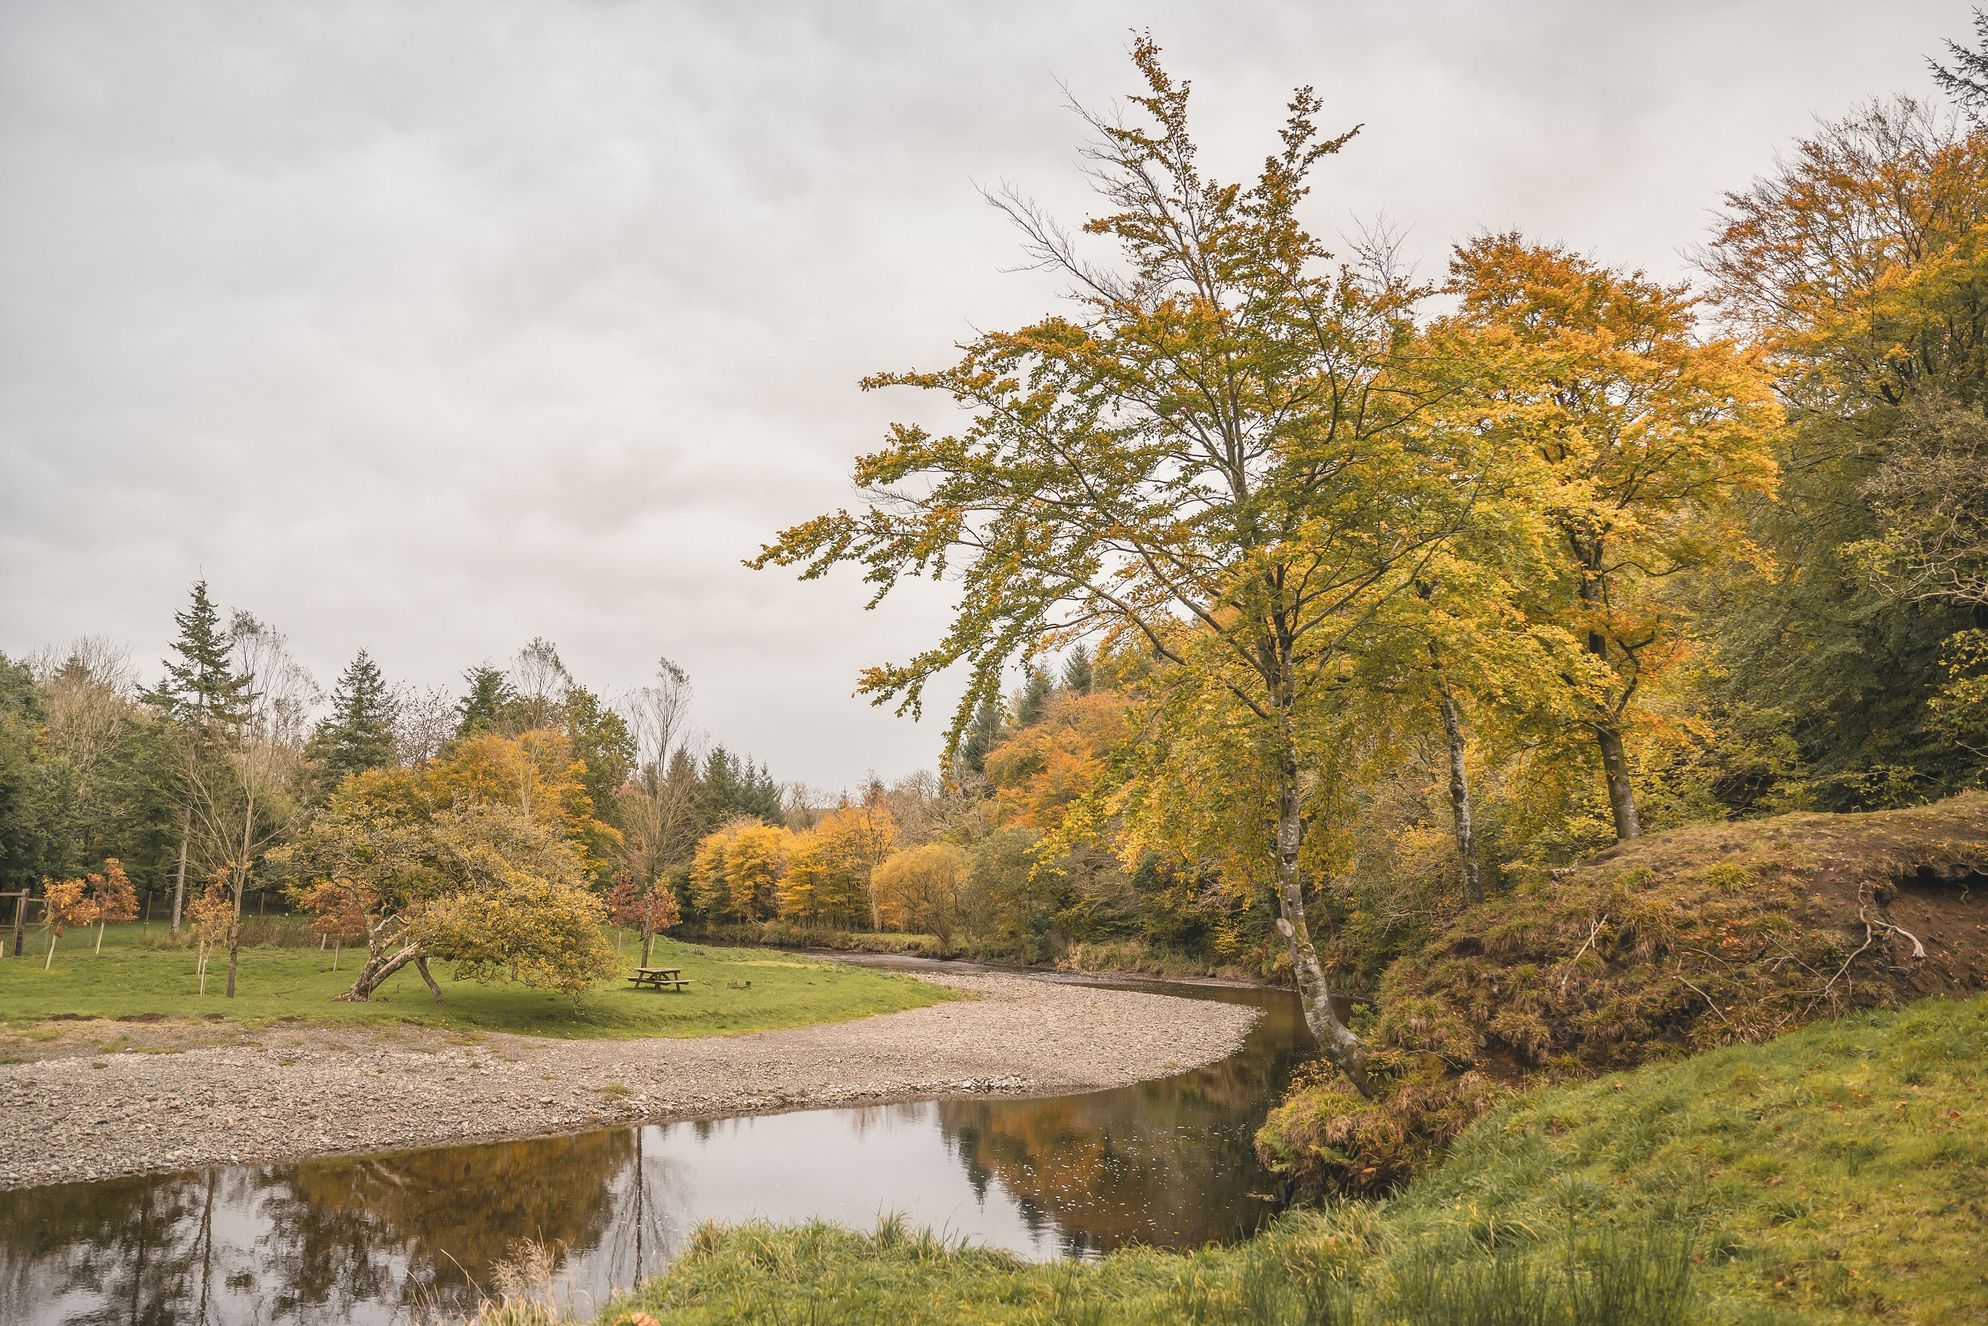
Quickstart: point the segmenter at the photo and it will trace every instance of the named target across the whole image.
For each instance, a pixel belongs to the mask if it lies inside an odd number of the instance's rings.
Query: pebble
[[[436,1072],[441,1036],[345,1029],[322,1045],[111,1055],[93,1062],[59,1058],[0,1066],[0,1190],[223,1163],[260,1163],[303,1156],[455,1142],[464,1137],[523,1137],[612,1122],[663,1121],[861,1101],[880,1102],[968,1095],[1052,1094],[1124,1085],[1215,1061],[1236,1050],[1258,1014],[1248,1006],[991,974],[923,977],[974,996],[969,1000],[844,1022],[734,1036],[583,1041],[493,1035],[452,1061],[465,1072]],[[631,1094],[604,1108],[601,1092],[612,1082]]]

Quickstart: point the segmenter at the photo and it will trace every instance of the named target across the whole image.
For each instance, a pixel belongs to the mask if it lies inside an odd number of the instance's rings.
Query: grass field
[[[868,1237],[825,1226],[702,1230],[675,1268],[599,1318],[612,1324],[639,1310],[673,1326],[752,1322],[833,1323],[1310,1323],[1363,1326],[1442,1322],[1457,1326],[1801,1324],[1893,1321],[1935,1326],[1988,1322],[1988,997],[1966,1002],[1927,1000],[1897,1012],[1856,1014],[1764,1044],[1736,1047],[1529,1095],[1489,1115],[1468,1131],[1445,1163],[1388,1200],[1291,1213],[1249,1244],[1182,1255],[1130,1250],[1091,1264],[1022,1265],[1004,1253],[958,1248],[890,1221]],[[486,1326],[529,1326],[555,1317],[519,1301],[485,1316]]]
[[[202,1019],[251,1024],[298,1018],[340,1023],[416,1023],[443,1028],[565,1037],[693,1036],[742,1032],[848,1019],[927,1005],[952,996],[940,987],[886,973],[761,950],[709,947],[658,939],[651,964],[680,966],[693,984],[682,992],[635,991],[621,973],[580,1002],[519,987],[452,980],[446,964],[434,964],[445,998],[437,1003],[411,967],[395,975],[366,1003],[336,1002],[364,960],[364,951],[347,948],[333,971],[333,953],[312,946],[264,945],[242,949],[236,999],[225,999],[225,953],[211,957],[205,996],[200,995],[193,950],[168,944],[156,922],[148,937],[140,924],[109,927],[100,956],[92,951],[96,933],[72,932],[58,941],[51,970],[42,971],[46,941],[31,934],[22,958],[0,958],[0,1029],[16,1033],[67,1018]],[[631,967],[640,950],[634,936],[623,932],[616,939]]]

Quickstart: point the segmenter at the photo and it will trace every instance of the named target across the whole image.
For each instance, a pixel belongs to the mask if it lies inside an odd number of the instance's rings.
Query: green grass
[[[676,1268],[603,1314],[604,1324],[640,1310],[674,1326],[740,1322],[1048,1323],[1305,1322],[1375,1326],[1405,1323],[1730,1323],[1734,1326],[1885,1321],[1951,1326],[1988,1319],[1988,997],[1856,1015],[1778,1039],[1537,1092],[1500,1108],[1469,1129],[1443,1164],[1390,1199],[1291,1213],[1249,1244],[1188,1254],[1124,1251],[1095,1264],[1024,1265],[1004,1254],[950,1244],[890,1222],[868,1237],[822,1225],[701,1230]],[[515,1303],[489,1320],[531,1322],[529,1306]]]
[[[515,986],[453,981],[445,964],[435,965],[445,998],[436,1003],[411,967],[393,976],[366,1004],[336,1002],[363,962],[364,952],[347,949],[334,973],[331,953],[312,946],[261,946],[242,949],[237,998],[225,999],[225,953],[211,957],[205,996],[199,993],[193,950],[160,942],[164,927],[111,926],[100,956],[91,951],[96,935],[73,932],[57,942],[52,970],[45,972],[33,935],[22,958],[0,958],[0,1026],[18,1035],[46,1033],[51,1018],[209,1018],[254,1025],[299,1018],[331,1023],[413,1023],[461,1031],[496,1031],[559,1037],[694,1036],[745,1032],[866,1016],[927,1005],[954,996],[938,987],[897,975],[759,950],[708,947],[658,939],[651,965],[679,965],[693,984],[681,992],[634,991],[620,973],[580,1002]],[[620,947],[631,966],[639,951],[632,936],[621,935]]]

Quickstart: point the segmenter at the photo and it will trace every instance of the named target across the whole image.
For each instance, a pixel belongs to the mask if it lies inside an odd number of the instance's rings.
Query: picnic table
[[[678,967],[636,967],[629,978],[636,989],[647,988],[659,990],[666,988],[681,990],[691,982],[681,976],[682,969]]]

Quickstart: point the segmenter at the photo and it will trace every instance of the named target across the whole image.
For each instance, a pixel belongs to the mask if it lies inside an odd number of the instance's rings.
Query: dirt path
[[[649,1121],[972,1094],[1043,1094],[1122,1085],[1210,1063],[1237,1049],[1257,1014],[1247,1006],[998,975],[924,977],[978,997],[854,1021],[728,1037],[574,1041],[494,1035],[476,1042],[428,1031],[294,1029],[177,1053],[119,1053],[0,1065],[0,1189],[204,1166],[526,1136]]]

